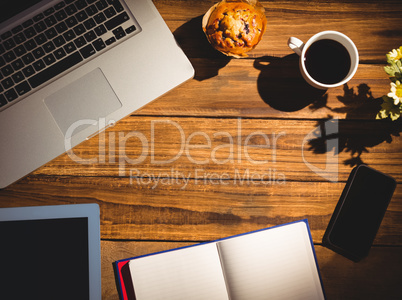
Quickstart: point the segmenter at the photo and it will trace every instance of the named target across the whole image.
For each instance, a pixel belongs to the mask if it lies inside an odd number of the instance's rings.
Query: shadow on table
[[[393,121],[389,120],[375,120],[375,117],[381,106],[382,98],[373,98],[370,88],[367,84],[360,84],[356,91],[345,84],[343,88],[344,95],[336,97],[345,106],[332,109],[328,107],[332,112],[341,113],[346,113],[346,117],[342,120],[338,120],[338,129],[336,134],[327,135],[323,134],[309,141],[309,150],[320,155],[334,149],[327,149],[327,142],[331,139],[338,139],[338,148],[335,154],[346,152],[350,152],[350,158],[344,161],[344,164],[352,167],[364,163],[362,156],[363,153],[368,153],[370,149],[384,142],[391,143],[394,136],[399,136],[402,129],[402,120]],[[325,126],[329,120],[334,120],[330,115],[328,120],[321,120],[317,122],[317,128],[321,128],[321,133],[325,132]]]
[[[402,261],[401,250],[397,247],[389,247],[383,246],[381,247],[372,247],[368,256],[358,263],[349,260],[325,248],[317,247],[317,253],[319,266],[326,295],[328,299],[400,299],[400,279],[402,275],[402,268],[400,268]]]
[[[317,122],[317,137],[312,139],[308,142],[309,150],[317,154],[323,154],[335,150],[335,155],[344,152],[349,152],[351,157],[343,162],[352,167],[363,163],[362,154],[372,148],[384,142],[391,143],[394,136],[399,136],[402,129],[402,121],[374,120],[381,107],[382,99],[373,97],[370,88],[367,84],[360,84],[357,89],[351,88],[346,83],[343,87],[344,95],[336,97],[344,106],[337,108],[328,107],[326,90],[321,90],[311,87],[303,78],[299,69],[299,55],[292,54],[282,58],[266,56],[255,60],[254,67],[261,71],[257,81],[258,91],[262,99],[274,109],[289,112],[296,111],[308,107],[313,111],[325,107],[331,112],[346,114],[345,120],[337,120],[337,128],[336,133],[326,134],[326,125],[334,126],[333,117],[329,114],[328,118]],[[338,139],[337,149],[331,147],[333,139]]]
[[[231,58],[226,56],[213,48],[209,43],[202,29],[201,21],[203,16],[202,15],[192,19],[178,28],[173,33],[177,42],[191,62],[195,70],[195,79],[200,81],[217,76],[219,70],[227,65]]]
[[[292,54],[281,58],[266,56],[256,59],[253,66],[261,72],[257,80],[258,92],[265,103],[277,110],[288,112],[297,111],[309,106],[312,111],[327,106],[327,99],[326,90],[321,90],[311,87],[303,78],[299,69],[299,55]]]

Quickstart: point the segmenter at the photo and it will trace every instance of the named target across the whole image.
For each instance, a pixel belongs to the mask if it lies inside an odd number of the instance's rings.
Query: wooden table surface
[[[201,30],[201,17],[215,1],[199,0],[154,0],[156,6],[195,68],[195,78],[187,82],[119,122],[112,128],[75,148],[73,153],[84,160],[78,163],[66,153],[16,183],[0,191],[0,207],[6,207],[80,203],[99,203],[101,212],[102,280],[103,299],[118,299],[111,262],[124,258],[220,238],[305,218],[309,221],[325,290],[329,299],[402,299],[402,158],[401,122],[375,121],[381,96],[389,92],[390,82],[383,69],[386,62],[385,53],[402,45],[401,1],[286,1],[263,1],[268,22],[266,32],[260,44],[246,59],[230,59],[211,48]],[[356,264],[321,245],[322,237],[352,167],[364,163],[394,177],[398,185],[368,257]],[[304,41],[321,30],[336,30],[347,34],[355,43],[361,56],[357,73],[347,85],[326,91],[314,90],[304,82],[298,70],[298,58],[287,46],[288,37],[295,36]],[[329,170],[328,174],[321,174],[316,170]],[[83,163],[90,158],[97,160],[91,163]]]

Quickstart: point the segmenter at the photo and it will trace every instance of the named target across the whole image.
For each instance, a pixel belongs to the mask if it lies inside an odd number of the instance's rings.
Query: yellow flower
[[[395,83],[391,82],[391,92],[386,95],[394,100],[394,105],[399,105],[397,104],[402,103],[402,84],[399,82],[401,81],[396,81]]]
[[[390,59],[394,60],[395,61],[400,60],[398,59],[402,59],[402,46],[400,46],[399,49],[394,49],[388,53]]]

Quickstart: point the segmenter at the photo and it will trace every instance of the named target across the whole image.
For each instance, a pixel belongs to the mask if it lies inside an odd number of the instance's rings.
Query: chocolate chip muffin
[[[222,1],[210,9],[210,11],[204,17],[203,24],[204,31],[209,41],[213,47],[227,55],[238,57],[242,57],[247,56],[246,52],[254,49],[261,39],[266,27],[266,21],[263,6],[254,6],[245,2],[236,2]]]

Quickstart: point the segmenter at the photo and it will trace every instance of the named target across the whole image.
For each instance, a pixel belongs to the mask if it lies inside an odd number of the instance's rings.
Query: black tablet
[[[98,204],[75,204],[71,205],[41,206],[12,208],[0,208],[0,255],[1,259],[0,276],[1,287],[0,294],[0,299],[69,299],[96,300],[101,299],[101,269],[100,246],[100,213]]]

